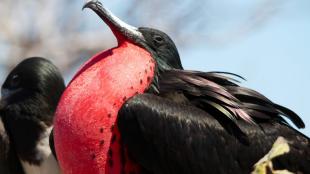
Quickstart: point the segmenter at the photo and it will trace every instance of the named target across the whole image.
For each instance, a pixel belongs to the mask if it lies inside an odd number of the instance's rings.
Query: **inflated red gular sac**
[[[110,28],[118,40],[118,46],[100,53],[90,58],[77,73],[63,94],[57,108],[54,125],[54,139],[57,158],[64,174],[137,174],[141,173],[156,174],[189,174],[213,173],[220,174],[234,173],[245,174],[250,173],[254,164],[271,148],[272,144],[279,135],[285,137],[292,144],[292,153],[280,159],[273,165],[277,168],[289,167],[294,171],[300,171],[304,173],[310,173],[310,160],[309,139],[305,136],[290,127],[282,117],[286,116],[290,119],[299,127],[304,127],[302,120],[294,113],[288,109],[273,103],[258,92],[238,86],[234,80],[220,73],[209,73],[183,70],[176,47],[171,39],[164,33],[158,30],[149,28],[135,28],[123,22],[112,14],[97,1],[90,1],[83,7],[92,9]]]
[[[114,16],[108,11],[102,7],[100,3],[91,1],[84,6],[84,8],[90,8],[96,12],[108,25],[116,36],[118,43],[117,47],[101,52],[94,56],[87,62],[83,66],[78,72],[68,86],[61,99],[56,115],[54,131],[54,141],[58,160],[65,174],[71,173],[76,174],[121,173],[125,170],[136,171],[140,168],[130,164],[130,160],[126,154],[126,148],[122,146],[122,140],[117,127],[116,123],[118,112],[124,103],[130,98],[151,88],[151,84],[153,80],[156,69],[153,50],[149,46],[145,38],[152,39],[151,37],[159,36],[158,40],[150,44],[160,44],[162,37],[170,40],[165,34],[159,31],[147,28],[135,28],[124,23]],[[172,49],[171,54],[178,54],[174,45],[174,43],[163,45],[163,49]],[[143,33],[147,34],[146,38]]]

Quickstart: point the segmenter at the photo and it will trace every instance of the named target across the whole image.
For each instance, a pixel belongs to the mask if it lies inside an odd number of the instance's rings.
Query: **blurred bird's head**
[[[1,99],[0,106],[1,112],[12,112],[12,115],[22,115],[15,112],[21,112],[25,113],[29,112],[29,115],[41,115],[38,113],[33,114],[32,112],[40,112],[52,116],[56,108],[59,99],[61,95],[65,88],[64,81],[58,69],[49,61],[45,59],[36,57],[26,59],[20,63],[10,72],[1,88]],[[43,120],[51,123],[52,119],[50,118],[42,118]]]

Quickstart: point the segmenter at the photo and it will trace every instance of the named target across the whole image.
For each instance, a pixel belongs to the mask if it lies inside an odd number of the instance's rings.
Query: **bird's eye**
[[[14,75],[13,75],[10,81],[10,86],[14,88],[18,87],[20,84],[20,76],[16,74]]]
[[[164,39],[160,36],[159,35],[155,35],[154,38],[154,40],[156,44],[160,44],[163,43]]]

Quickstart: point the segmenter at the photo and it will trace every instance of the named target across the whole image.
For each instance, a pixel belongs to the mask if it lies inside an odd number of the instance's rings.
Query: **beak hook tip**
[[[97,9],[98,6],[102,6],[101,2],[97,0],[89,0],[83,5],[82,10],[86,9],[84,8],[88,8],[92,9],[96,7]]]

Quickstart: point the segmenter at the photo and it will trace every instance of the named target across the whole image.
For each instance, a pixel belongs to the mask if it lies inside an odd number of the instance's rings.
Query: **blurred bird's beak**
[[[102,3],[96,0],[94,0],[87,2],[83,7],[83,9],[88,8],[92,10],[107,24],[114,34],[118,41],[118,43],[120,43],[126,40],[129,40],[133,42],[138,44],[142,42],[146,42],[142,34],[138,29],[138,28],[132,26],[124,22],[114,15],[108,10],[103,7]]]
[[[0,108],[0,109],[4,109],[8,104],[8,101],[10,97],[11,96],[20,91],[21,90],[20,88],[12,90],[7,89],[3,88],[1,90]]]
[[[5,100],[6,99],[10,96],[12,92],[10,90],[2,88],[1,91],[1,100]]]
[[[2,87],[1,92],[0,106],[0,110],[4,109],[7,105],[7,99],[10,95],[10,93],[8,89],[3,89]]]

